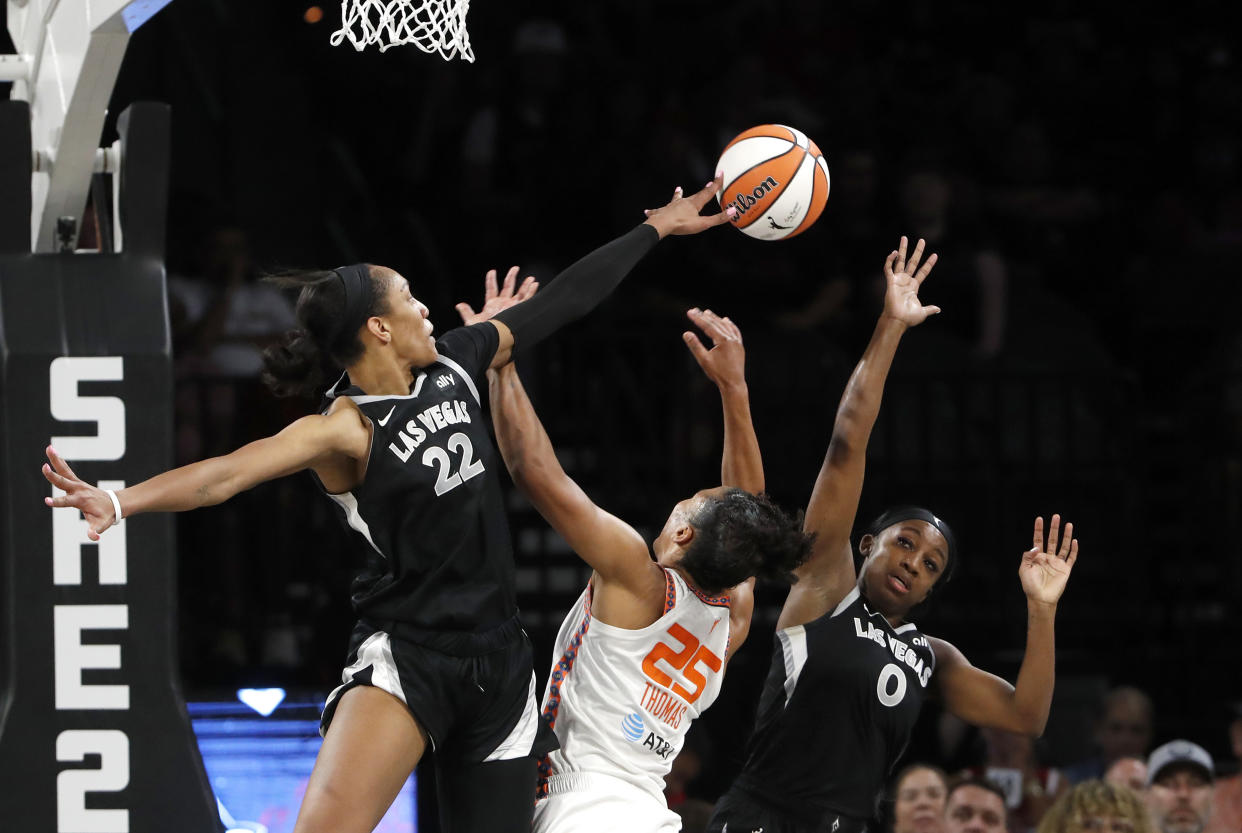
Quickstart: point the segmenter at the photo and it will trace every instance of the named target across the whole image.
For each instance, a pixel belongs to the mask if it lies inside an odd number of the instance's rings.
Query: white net
[[[369,45],[379,45],[382,52],[394,46],[411,44],[428,53],[437,53],[447,60],[459,56],[468,62],[475,61],[465,23],[470,0],[342,0],[342,27],[329,38],[332,45],[337,46],[347,39],[359,52]]]

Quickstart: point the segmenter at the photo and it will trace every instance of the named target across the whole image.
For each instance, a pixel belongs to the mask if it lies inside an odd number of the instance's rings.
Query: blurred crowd
[[[888,833],[1238,833],[1242,826],[1242,703],[1235,705],[1225,733],[1231,757],[1217,761],[1202,745],[1180,737],[1154,746],[1152,702],[1146,694],[1132,687],[1117,687],[1102,698],[1092,734],[1094,749],[1088,758],[1060,767],[1049,766],[1031,738],[993,730],[984,731],[974,764],[946,770],[943,765],[954,757],[946,754],[936,762],[914,758],[900,768],[877,803],[874,829]],[[685,833],[704,831],[714,805],[694,788],[708,750],[703,739],[692,734],[666,779],[666,799],[682,818]]]
[[[483,271],[516,263],[543,281],[668,198],[674,186],[705,182],[727,140],[752,124],[787,123],[806,131],[826,153],[833,181],[827,210],[814,228],[788,243],[762,244],[729,230],[663,244],[586,326],[570,327],[522,368],[554,440],[593,497],[627,517],[647,517],[717,476],[719,433],[714,402],[678,344],[687,306],[708,306],[738,320],[746,340],[753,407],[774,496],[794,507],[807,495],[841,386],[874,325],[883,259],[901,234],[925,238],[941,258],[924,294],[945,311],[902,347],[873,445],[863,510],[904,498],[933,505],[961,531],[967,566],[926,620],[998,674],[1014,671],[1023,633],[1013,574],[1031,516],[1060,510],[1082,531],[1083,562],[1059,619],[1059,697],[1044,745],[956,726],[929,707],[910,751],[910,761],[882,809],[895,831],[1011,830],[1239,831],[1242,787],[1225,762],[1242,754],[1242,721],[1219,732],[1220,711],[1239,695],[1236,682],[1221,687],[1204,644],[1237,644],[1242,552],[1232,531],[1242,522],[1242,284],[1234,274],[1242,249],[1242,50],[1212,2],[1130,9],[1149,26],[1119,26],[1111,7],[1054,0],[1022,9],[980,0],[613,3],[479,5],[470,12],[476,64],[446,63],[408,48],[360,54],[328,47],[329,26],[303,23],[304,2],[174,3],[134,36],[110,112],[145,97],[173,104],[174,158],[169,290],[177,388],[177,462],[197,460],[278,430],[314,404],[273,400],[258,383],[261,351],[293,324],[293,302],[259,280],[266,270],[368,261],[402,271],[442,332],[453,325],[453,303],[480,297]],[[307,477],[270,483],[221,506],[179,516],[183,664],[191,690],[271,683],[327,690],[335,682],[351,622],[345,591],[354,566],[333,556],[340,529]],[[724,696],[695,732],[708,755],[682,753],[669,798],[700,816],[739,764],[767,658],[763,615],[780,604],[772,588],[760,596],[755,638],[731,665]],[[538,584],[521,588],[527,625],[541,650],[566,607]],[[550,558],[540,536],[513,506],[520,562]],[[1151,746],[1168,737],[1196,738],[1200,746]]]

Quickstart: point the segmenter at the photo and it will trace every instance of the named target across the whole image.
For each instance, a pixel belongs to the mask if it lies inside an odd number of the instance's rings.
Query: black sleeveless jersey
[[[863,820],[874,816],[876,798],[907,743],[921,707],[934,666],[934,654],[926,639],[911,622],[894,629],[880,613],[872,610],[855,587],[832,612],[806,624],[778,631],[771,669],[762,692],[756,726],[738,785],[805,819],[820,819],[833,812]]]
[[[498,346],[498,331],[489,323],[449,330],[437,343],[438,359],[418,372],[407,396],[371,396],[351,384],[345,375],[327,395],[324,410],[333,398],[348,395],[371,421],[374,432],[363,482],[350,492],[329,495],[341,511],[354,547],[367,563],[352,585],[352,603],[359,616],[386,628],[391,621],[422,630],[475,633],[496,627],[516,615],[513,554],[498,478],[500,463],[480,401],[486,372]]]

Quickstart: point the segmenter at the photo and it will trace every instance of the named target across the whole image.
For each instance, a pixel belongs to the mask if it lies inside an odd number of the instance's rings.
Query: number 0
[[[893,707],[899,704],[904,698],[907,687],[906,677],[901,667],[893,663],[889,663],[881,671],[878,677],[876,690],[879,701],[886,707]],[[897,680],[895,690],[889,693],[890,683],[893,679]]]

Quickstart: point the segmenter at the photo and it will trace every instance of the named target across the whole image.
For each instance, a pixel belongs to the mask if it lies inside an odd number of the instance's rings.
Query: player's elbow
[[[1012,714],[1013,724],[1010,728],[1012,732],[1035,739],[1042,737],[1047,725],[1048,715],[1048,709],[1036,709],[1015,707]]]
[[[855,444],[850,440],[848,431],[842,430],[838,425],[829,443],[825,461],[825,465],[834,468],[844,467],[853,457],[855,453]]]

